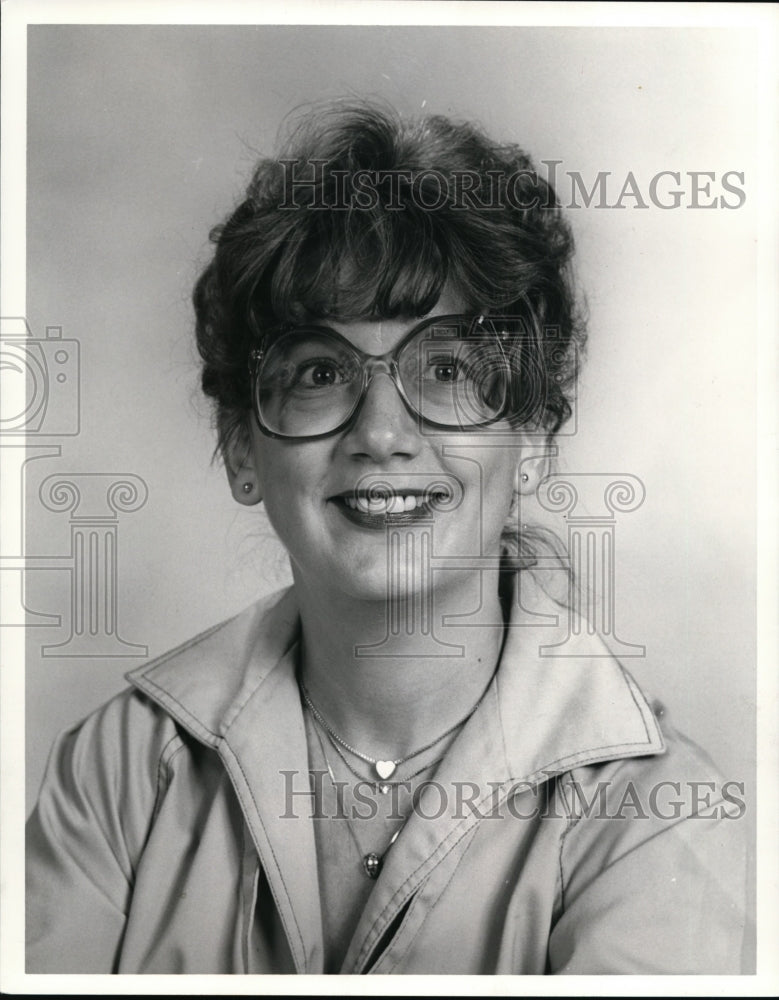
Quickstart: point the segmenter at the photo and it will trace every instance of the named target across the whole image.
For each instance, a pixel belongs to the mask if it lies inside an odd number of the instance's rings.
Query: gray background
[[[617,624],[622,639],[647,645],[647,657],[626,663],[646,690],[661,696],[678,726],[709,751],[725,776],[753,788],[755,688],[755,424],[756,42],[752,30],[372,27],[147,27],[35,26],[28,34],[28,321],[37,337],[51,324],[81,343],[81,433],[61,440],[62,456],[28,465],[27,549],[30,554],[62,554],[69,546],[67,515],[50,513],[37,500],[40,482],[54,472],[135,473],[149,485],[149,503],[119,524],[119,632],[158,655],[287,581],[286,561],[261,509],[240,510],[230,498],[221,468],[210,463],[214,443],[207,406],[199,399],[189,294],[205,255],[207,231],[237,200],[258,152],[271,150],[282,118],[303,101],[342,95],[382,96],[404,112],[439,112],[479,120],[494,137],[520,142],[537,159],[562,159],[560,171],[579,171],[590,185],[599,170],[613,171],[613,201],[630,169],[645,195],[650,177],[661,170],[715,170],[714,193],[725,170],[745,171],[747,202],[740,210],[582,209],[569,212],[578,243],[578,273],[590,307],[590,348],[578,405],[579,432],[561,443],[560,470],[633,473],[646,484],[646,503],[617,522]],[[141,660],[43,658],[39,648],[69,634],[69,581],[66,572],[28,573],[27,606],[64,616],[62,628],[28,629],[27,704],[27,800],[33,803],[52,737],[123,686],[123,673]]]

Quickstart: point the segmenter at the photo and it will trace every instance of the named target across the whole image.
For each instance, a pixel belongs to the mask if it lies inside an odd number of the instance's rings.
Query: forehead
[[[422,316],[387,319],[362,319],[346,321],[328,319],[324,324],[337,331],[365,354],[380,355],[389,352],[407,335],[410,330],[426,319],[436,316],[462,314],[468,311],[463,298],[455,293],[445,289],[434,308]]]

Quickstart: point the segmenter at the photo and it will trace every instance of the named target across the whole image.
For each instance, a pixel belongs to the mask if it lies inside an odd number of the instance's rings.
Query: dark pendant
[[[372,852],[364,856],[363,861],[363,867],[368,877],[374,880],[378,878],[381,868],[382,862],[380,857],[376,854]]]

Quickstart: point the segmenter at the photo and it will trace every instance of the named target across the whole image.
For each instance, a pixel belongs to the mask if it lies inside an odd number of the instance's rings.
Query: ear
[[[222,449],[225,468],[232,495],[238,503],[248,506],[255,505],[261,501],[262,497],[252,453],[249,433],[246,428],[239,428],[225,442]]]
[[[524,457],[518,462],[515,475],[514,489],[517,494],[524,495],[533,495],[549,471],[549,460],[551,456],[547,449],[543,449],[534,454]]]

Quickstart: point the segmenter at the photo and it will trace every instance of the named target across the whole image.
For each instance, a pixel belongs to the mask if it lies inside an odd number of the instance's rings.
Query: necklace
[[[374,790],[386,795],[394,784],[402,784],[407,782],[416,777],[423,772],[436,766],[440,763],[445,754],[419,768],[403,778],[391,783],[381,782],[377,782],[360,774],[349,762],[337,743],[328,732],[328,737],[329,741],[343,763],[353,776],[372,786]]]
[[[315,718],[325,730],[331,739],[348,751],[365,762],[373,766],[377,776],[381,781],[385,781],[391,777],[397,767],[430,749],[468,721],[481,703],[492,680],[492,675],[490,680],[478,700],[464,716],[444,732],[420,748],[398,759],[375,759],[363,753],[352,746],[336,733],[323,717],[311,700],[310,696],[302,680],[298,680],[303,699]]]
[[[335,792],[336,800],[340,807],[348,829],[361,860],[363,870],[370,880],[376,880],[381,872],[384,860],[388,852],[397,839],[406,821],[406,817],[393,834],[387,846],[381,854],[373,851],[363,854],[363,850],[347,814],[339,797],[338,788],[319,730],[315,728],[318,741],[330,780]]]

